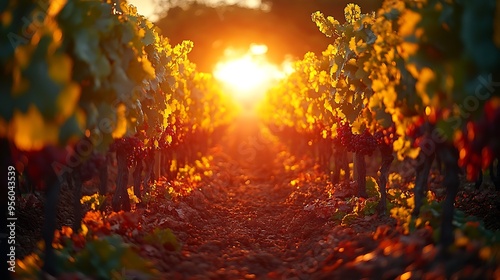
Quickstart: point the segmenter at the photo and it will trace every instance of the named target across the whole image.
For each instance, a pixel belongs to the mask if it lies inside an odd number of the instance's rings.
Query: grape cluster
[[[352,141],[353,140],[354,151],[361,154],[366,155],[372,155],[374,151],[377,147],[377,141],[373,135],[367,130],[369,129],[365,129],[364,133],[353,135]]]
[[[63,164],[68,164],[68,159],[70,155],[66,149],[48,145],[40,150],[34,151],[22,151],[13,146],[11,149],[11,155],[14,162],[18,168],[17,170],[21,173],[28,172],[26,173],[32,181],[35,187],[42,190],[47,187],[46,182],[50,182],[57,179],[57,171],[53,167],[53,163],[55,162]]]
[[[366,128],[362,134],[353,134],[351,126],[348,122],[338,122],[337,135],[335,141],[338,141],[343,146],[350,152],[354,152],[359,153],[365,155],[372,155],[374,151],[377,147],[377,140]]]
[[[129,168],[136,165],[138,161],[143,159],[145,155],[143,151],[144,149],[144,144],[139,138],[135,137],[126,137],[115,140],[110,149],[112,151],[116,151],[116,153],[125,154],[127,158],[127,164]]]
[[[395,128],[394,125],[388,128],[379,130],[374,134],[374,136],[379,146],[388,146],[392,147],[393,143],[398,139],[398,137],[395,132]]]
[[[486,169],[495,157],[500,157],[500,129],[498,125],[500,122],[500,104],[489,101],[485,105],[483,114],[479,120],[475,121],[469,121],[467,124],[455,140],[455,145],[459,151],[459,165],[465,168],[469,180],[477,179],[480,169]]]
[[[350,125],[346,122],[340,122],[338,123],[337,134],[337,138],[342,145],[343,146],[349,151],[352,152],[354,151],[353,139],[354,135],[352,134],[352,130]]]

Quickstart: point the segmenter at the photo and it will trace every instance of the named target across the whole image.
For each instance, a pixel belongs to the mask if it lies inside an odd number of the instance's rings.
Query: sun
[[[231,54],[231,50],[226,51],[228,58],[216,64],[214,71],[214,77],[226,85],[228,93],[240,101],[249,102],[258,99],[279,79],[283,77],[283,71],[276,65],[269,62],[266,58],[267,46],[263,45],[252,45],[245,54],[237,56]]]
[[[218,64],[215,71],[214,76],[218,79],[225,83],[233,89],[241,93],[249,93],[262,87],[269,79],[269,74],[261,64],[250,56],[246,56]]]

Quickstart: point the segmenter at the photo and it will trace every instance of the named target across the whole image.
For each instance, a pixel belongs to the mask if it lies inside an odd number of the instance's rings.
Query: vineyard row
[[[35,186],[46,193],[45,212],[46,220],[43,235],[45,243],[44,270],[53,275],[57,274],[52,247],[53,235],[56,225],[56,205],[61,183],[66,182],[75,185],[75,214],[74,229],[79,230],[81,217],[80,202],[82,184],[99,172],[101,194],[107,192],[107,169],[113,155],[116,155],[118,174],[112,204],[114,211],[130,210],[130,202],[127,192],[129,170],[133,170],[135,195],[141,200],[141,186],[146,187],[151,180],[164,176],[172,178],[179,167],[200,157],[234,114],[231,104],[211,75],[199,72],[187,56],[194,44],[187,40],[173,47],[149,20],[138,14],[136,8],[120,0],[96,1],[82,1],[34,0],[30,1],[5,1],[0,6],[0,37],[8,39],[0,41],[0,60],[3,71],[0,80],[0,124],[1,152],[5,165],[12,166]]]
[[[464,172],[470,181],[482,176],[482,170],[489,169],[496,187],[500,188],[498,159],[500,155],[500,42],[500,5],[493,0],[477,1],[445,1],[435,0],[423,1],[387,0],[377,12],[363,14],[359,6],[349,3],[345,8],[345,22],[341,23],[336,19],[318,12],[312,14],[312,20],[323,34],[333,40],[320,56],[308,52],[302,60],[296,62],[292,74],[269,92],[261,109],[270,127],[289,141],[295,152],[310,147],[325,172],[330,173],[333,183],[339,183],[342,169],[349,180],[349,155],[353,154],[354,172],[358,197],[367,197],[366,182],[366,156],[380,160],[378,183],[381,195],[378,212],[386,214],[386,189],[390,168],[396,156],[398,160],[398,173],[416,172],[412,218],[417,218],[426,196],[428,179],[433,162],[437,162],[443,171],[446,194],[443,204],[440,243],[446,248],[453,243],[453,220],[455,198],[459,189],[460,175]],[[330,157],[335,162],[330,167]]]

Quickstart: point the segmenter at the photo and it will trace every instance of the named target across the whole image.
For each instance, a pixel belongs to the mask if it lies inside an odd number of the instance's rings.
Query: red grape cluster
[[[339,122],[337,130],[337,139],[349,152],[353,152],[360,153],[364,155],[371,155],[377,147],[377,140],[366,128],[362,134],[353,134],[351,127],[348,122]]]
[[[378,145],[381,146],[391,146],[391,148],[393,144],[398,138],[398,137],[395,132],[395,128],[394,125],[393,125],[388,128],[380,130],[377,131],[374,135]]]
[[[346,122],[338,122],[337,133],[337,138],[340,142],[347,150],[351,152],[354,151],[353,138],[352,130],[350,125]]]
[[[367,130],[369,129],[365,129],[364,133],[353,135],[352,141],[353,140],[354,151],[358,153],[360,153],[364,155],[372,155],[374,151],[377,147],[377,141],[373,135]]]
[[[47,187],[47,182],[52,182],[56,180],[59,171],[54,168],[54,163],[58,163],[67,166],[70,155],[67,149],[62,148],[49,145],[38,151],[22,151],[18,149],[13,145],[11,147],[12,158],[17,170],[21,173],[27,172],[28,177],[30,178],[37,189],[43,190]]]
[[[500,156],[500,128],[498,125],[500,122],[500,101],[496,102],[491,100],[485,104],[483,114],[478,121],[469,121],[466,126],[455,140],[455,144],[459,152],[459,164],[466,169],[468,179],[472,180],[476,179],[479,173],[480,169],[484,169],[488,167],[495,157]]]
[[[143,152],[144,144],[141,140],[136,137],[126,137],[115,140],[110,149],[111,151],[115,151],[118,153],[125,154],[127,157],[127,165],[130,167],[135,166],[138,161],[143,159],[145,155]]]

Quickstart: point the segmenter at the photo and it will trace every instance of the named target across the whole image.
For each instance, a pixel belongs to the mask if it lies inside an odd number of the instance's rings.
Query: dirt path
[[[278,156],[282,148],[276,140],[271,138],[255,120],[243,118],[230,128],[217,149],[213,150],[213,177],[178,205],[186,214],[186,222],[176,223],[172,221],[170,225],[183,244],[182,252],[178,255],[172,254],[168,261],[170,265],[164,265],[165,278],[206,279],[268,278],[278,274],[280,270],[284,273],[294,271],[301,258],[297,252],[298,246],[303,240],[304,231],[296,230],[318,219],[310,216],[308,220],[298,221],[296,213],[302,211],[302,207],[290,205],[287,200],[293,188],[284,184],[287,178]]]

